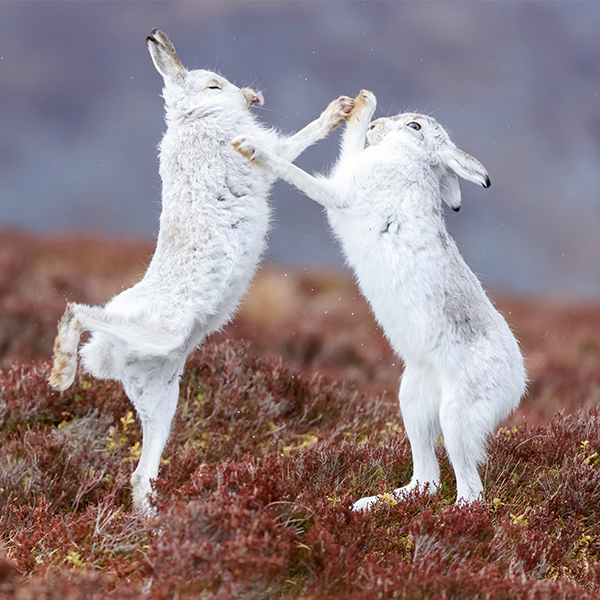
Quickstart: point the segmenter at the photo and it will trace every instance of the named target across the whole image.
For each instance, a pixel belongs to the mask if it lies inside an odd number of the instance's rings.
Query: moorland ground
[[[500,297],[494,300],[517,334],[527,359],[530,390],[521,407],[490,441],[488,462],[482,467],[486,492],[484,502],[456,508],[453,473],[440,446],[443,486],[434,496],[416,494],[400,504],[386,493],[410,479],[410,452],[396,404],[400,366],[349,275],[262,268],[235,321],[191,356],[181,386],[179,407],[157,484],[157,518],[146,522],[132,511],[128,479],[138,459],[142,434],[120,385],[79,375],[74,386],[61,395],[46,387],[55,327],[67,300],[98,304],[138,279],[151,255],[152,243],[83,238],[50,239],[5,232],[0,235],[0,467],[0,598],[448,598],[598,598],[600,589],[600,305]],[[356,514],[349,507],[360,495],[380,493],[385,501],[370,514]]]

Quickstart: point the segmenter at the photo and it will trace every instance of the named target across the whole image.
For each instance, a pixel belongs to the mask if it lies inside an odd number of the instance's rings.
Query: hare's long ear
[[[157,29],[153,29],[151,33],[146,39],[146,43],[152,58],[154,64],[159,73],[165,78],[177,83],[182,82],[185,76],[185,70],[182,64],[178,58],[173,45],[165,33]]]
[[[458,178],[454,171],[448,169],[444,169],[444,173],[440,179],[440,191],[442,199],[453,211],[458,212],[461,207],[461,191]]]
[[[453,145],[444,145],[442,152],[442,162],[452,171],[462,178],[488,188],[491,184],[487,171],[479,161],[470,155]]]

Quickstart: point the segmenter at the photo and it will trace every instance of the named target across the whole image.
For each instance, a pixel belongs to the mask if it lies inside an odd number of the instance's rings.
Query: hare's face
[[[257,103],[262,103],[262,95],[248,88],[238,88],[221,76],[210,71],[202,70],[187,71],[177,57],[174,46],[164,32],[154,29],[146,39],[148,48],[156,68],[163,77],[165,84],[165,90],[167,95],[182,103],[188,109],[231,106],[243,108],[248,108]]]
[[[396,147],[400,146],[404,156],[416,161],[427,164],[437,171],[441,178],[443,190],[442,197],[456,212],[460,207],[460,189],[458,185],[458,176],[487,188],[491,185],[487,171],[478,160],[455,146],[444,129],[433,118],[415,113],[404,113],[391,117],[377,119],[371,123],[367,136],[369,143],[375,145],[388,140]]]
[[[408,149],[416,151],[418,157],[423,157],[427,154],[434,157],[441,146],[451,143],[445,130],[431,117],[415,113],[405,113],[394,116],[376,119],[370,125],[367,138],[371,146],[381,143],[383,139],[392,136],[395,141],[400,143]]]
[[[191,105],[196,106],[213,104],[218,105],[233,104],[241,107],[248,108],[255,104],[262,104],[262,95],[249,88],[239,88],[221,76],[210,71],[200,70],[186,72],[182,82],[182,86],[186,97]]]

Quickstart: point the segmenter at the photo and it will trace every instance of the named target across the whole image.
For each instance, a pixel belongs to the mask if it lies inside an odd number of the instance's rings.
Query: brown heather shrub
[[[0,238],[0,354],[6,367],[0,378],[0,599],[284,599],[535,599],[600,598],[600,309],[504,300],[499,304],[522,340],[531,378],[530,392],[521,409],[490,441],[488,462],[482,468],[486,497],[481,503],[455,507],[455,478],[441,446],[442,489],[413,494],[397,504],[387,493],[410,480],[411,460],[396,401],[400,367],[349,278],[263,270],[236,322],[190,358],[181,385],[180,404],[156,486],[156,517],[147,522],[131,510],[129,478],[139,456],[140,427],[119,384],[79,376],[74,386],[62,395],[48,390],[50,344],[66,299],[99,303],[136,278],[151,246],[31,240]],[[383,500],[370,514],[354,514],[351,502],[366,494],[382,494]],[[39,357],[47,362],[18,364]]]
[[[79,377],[72,389],[61,395],[46,390],[49,363],[15,368],[0,375],[1,438],[0,483],[2,498],[0,525],[8,557],[0,561],[0,598],[55,597],[59,592],[69,598],[259,598],[595,598],[600,592],[600,409],[555,417],[551,424],[503,428],[490,440],[488,464],[484,467],[486,501],[469,506],[453,506],[455,491],[447,456],[440,448],[443,488],[432,495],[424,491],[396,504],[389,496],[369,514],[353,513],[351,503],[362,494],[386,493],[410,479],[410,450],[393,403],[286,365],[279,359],[255,357],[247,343],[231,341],[208,345],[191,358],[181,387],[180,406],[156,488],[157,517],[147,523],[131,511],[128,481],[141,435],[119,385]]]
[[[410,478],[410,450],[393,404],[284,365],[280,360],[253,357],[247,344],[231,341],[207,346],[191,358],[181,389],[181,404],[157,485],[157,517],[147,524],[131,511],[127,479],[133,466],[131,450],[139,440],[139,428],[127,418],[128,406],[118,385],[79,378],[72,390],[59,396],[45,390],[49,364],[15,368],[2,374],[0,386],[3,421],[0,466],[3,507],[0,520],[7,557],[0,565],[0,597],[127,598],[131,597],[166,598],[595,598],[600,591],[599,485],[600,411],[557,416],[551,424],[505,428],[489,441],[490,460],[485,469],[487,500],[470,506],[453,506],[454,485],[445,453],[440,450],[444,488],[434,494],[413,494],[402,503],[384,502],[369,514],[355,514],[349,507],[360,494],[388,492]]]

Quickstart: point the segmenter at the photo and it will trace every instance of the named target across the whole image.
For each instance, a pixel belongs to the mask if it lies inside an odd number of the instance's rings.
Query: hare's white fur
[[[413,457],[413,477],[408,485],[394,491],[399,496],[419,486],[435,491],[440,481],[435,449],[441,434],[457,478],[457,501],[473,501],[484,491],[477,467],[484,460],[487,437],[518,405],[525,388],[526,377],[521,350],[503,317],[495,310],[472,271],[467,266],[446,229],[441,205],[444,200],[456,211],[460,206],[460,191],[457,175],[489,187],[489,177],[480,162],[458,149],[435,119],[417,114],[403,114],[370,122],[376,105],[374,94],[363,90],[355,102],[356,106],[344,133],[339,160],[329,178],[313,177],[270,152],[259,141],[248,137],[235,140],[236,148],[259,166],[290,183],[327,208],[330,223],[357,278],[360,287],[392,345],[406,364],[398,398]],[[378,495],[357,500],[353,508],[363,510],[377,502]],[[371,144],[365,149],[365,136]]]
[[[56,390],[65,390],[74,380],[80,336],[83,331],[93,331],[91,339],[81,350],[84,368],[95,377],[121,381],[141,420],[143,429],[143,447],[140,461],[131,478],[135,506],[149,511],[150,480],[157,476],[159,463],[177,404],[180,377],[188,354],[210,333],[228,321],[244,293],[263,252],[269,219],[268,195],[274,178],[271,174],[256,169],[231,147],[231,140],[242,132],[249,132],[274,154],[291,161],[347,118],[353,107],[353,99],[342,97],[331,103],[318,119],[293,136],[285,138],[260,126],[248,109],[262,97],[248,88],[240,89],[217,74],[204,70],[186,71],[165,34],[154,30],[146,41],[155,66],[164,79],[167,130],[160,145],[160,173],[162,181],[162,209],[156,250],[142,281],[113,298],[103,308],[70,303],[59,325],[54,351],[54,368],[49,382]]]

